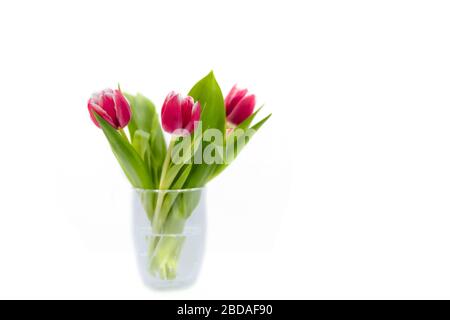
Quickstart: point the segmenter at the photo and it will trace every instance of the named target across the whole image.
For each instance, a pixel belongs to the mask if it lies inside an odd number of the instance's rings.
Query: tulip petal
[[[174,96],[178,95],[173,91],[172,91],[166,96],[168,97],[166,97],[161,110],[161,117],[162,115],[165,111],[165,109],[169,100],[173,98],[173,96]]]
[[[180,95],[176,94],[177,95],[173,95],[167,99],[163,106],[161,114],[161,119],[162,125],[165,131],[169,133],[173,132],[177,129],[181,128],[182,124],[181,103],[181,99]]]
[[[98,97],[99,101],[98,105],[107,113],[114,122],[117,128],[118,124],[115,107],[114,96],[113,91],[109,89],[110,90],[107,89],[102,91]]]
[[[226,97],[224,101],[226,105],[228,105],[233,97],[234,97],[237,91],[237,85],[235,84],[230,91]]]
[[[192,133],[197,122],[200,120],[201,110],[200,102],[196,102],[193,107],[191,113],[191,118],[189,122],[185,127],[186,130],[190,132],[188,133]]]
[[[253,112],[256,102],[256,97],[253,95],[249,95],[239,101],[239,103],[234,107],[233,111],[227,118],[228,121],[235,125],[238,125],[250,116]]]
[[[177,95],[178,94],[174,91],[171,91],[167,96],[165,99],[164,103],[163,104],[163,109],[164,107],[171,98],[174,98],[172,97]]]
[[[225,99],[226,114],[227,116],[232,113],[237,104],[244,98],[248,91],[247,89],[239,89],[235,84]]]
[[[116,124],[113,119],[109,116],[109,114],[96,103],[95,103],[93,99],[90,99],[88,103],[88,108],[90,115],[91,118],[95,125],[99,127],[100,129],[100,126],[95,118],[94,113],[94,111],[105,120],[113,127],[116,129],[118,128]]]
[[[189,123],[191,121],[194,102],[193,98],[189,96],[188,96],[182,100],[182,108],[181,106],[182,114],[182,127],[185,128]]]
[[[114,98],[116,115],[119,126],[119,128],[124,128],[129,122],[131,118],[131,111],[130,106],[128,102],[120,90],[115,90]]]
[[[100,126],[94,115],[93,111],[94,111],[92,106],[91,105],[90,106],[91,102],[89,99],[88,105],[88,109],[90,116],[91,119],[96,126],[100,128]]]
[[[201,106],[199,101],[197,101],[194,105],[193,109],[192,110],[192,120],[194,121],[198,121],[200,120],[201,110]]]

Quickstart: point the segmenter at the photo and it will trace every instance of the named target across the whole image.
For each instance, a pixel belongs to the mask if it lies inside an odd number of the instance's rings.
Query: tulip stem
[[[170,164],[170,160],[172,155],[172,151],[174,147],[176,141],[176,137],[172,135],[168,148],[162,169],[161,177],[159,187],[160,190],[162,190],[164,185],[164,181],[168,168]],[[161,226],[162,228],[163,221],[159,221],[160,217],[161,208],[163,200],[165,193],[160,191],[158,194],[156,206],[153,219],[152,225],[155,232],[160,232]],[[167,188],[171,188],[168,185]]]
[[[129,141],[128,137],[123,129],[118,129],[119,132],[122,136],[123,137],[125,138],[128,143]]]
[[[159,188],[162,189],[163,189],[165,176],[166,176],[167,172],[170,162],[170,160],[172,156],[172,152],[176,141],[176,137],[174,136],[172,136],[172,137],[169,144],[165,159],[163,164],[160,182]]]

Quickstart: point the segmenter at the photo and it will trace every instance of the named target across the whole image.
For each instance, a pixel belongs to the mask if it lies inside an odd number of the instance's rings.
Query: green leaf
[[[178,197],[174,198],[167,199],[172,203],[167,204],[172,206],[169,213],[164,224],[164,232],[174,234],[182,232],[187,219],[191,216],[193,212],[197,207],[200,201],[201,197],[202,189],[192,190],[187,192],[183,192],[179,193]]]
[[[227,137],[226,151],[226,155],[225,157],[229,162],[217,166],[214,171],[209,178],[208,182],[218,175],[225,169],[229,166],[229,165],[237,156],[248,143],[253,136],[271,116],[271,113],[267,116],[250,128],[245,130],[241,128],[237,129],[242,129],[234,132]],[[236,142],[236,140],[232,141],[234,139],[245,139],[242,144]],[[234,157],[230,158],[231,153],[234,152]],[[261,109],[258,109],[254,114],[258,112]]]
[[[141,190],[138,193],[142,205],[146,213],[149,220],[150,221],[152,221],[154,213],[155,206],[157,201],[157,193],[151,191]]]
[[[124,93],[130,104],[132,114],[128,129],[132,138],[134,137],[134,132],[139,129],[145,131],[149,133],[152,131],[153,118],[157,116],[156,112],[155,107],[151,101],[142,95],[138,94],[134,96],[127,93]]]
[[[171,151],[170,164],[167,170],[165,175],[164,180],[161,181],[160,186],[161,189],[171,189],[176,188],[178,182],[179,184],[179,178],[185,176],[187,180],[187,178],[189,173],[192,168],[192,164],[193,158],[201,143],[202,136],[200,131],[202,127],[197,126],[194,132],[190,135],[177,138],[174,144],[173,150]],[[179,174],[180,170],[188,167],[189,169],[184,171],[184,174]],[[174,182],[178,176],[178,181]],[[181,183],[184,184],[185,180]]]
[[[155,106],[149,99],[139,93],[135,96],[125,93],[125,95],[130,103],[132,115],[128,128],[134,145],[135,132],[139,130],[143,131],[149,134],[150,138],[148,142],[149,147],[146,153],[145,161],[152,175],[154,182],[154,186],[158,186],[162,169],[162,167],[166,154],[166,144],[163,133]]]
[[[134,135],[132,139],[132,144],[134,148],[139,154],[144,161],[145,159],[145,154],[149,147],[150,134],[147,132],[139,129],[134,132]]]
[[[225,131],[225,114],[224,99],[220,88],[216,80],[212,71],[210,73],[198,82],[194,86],[190,91],[188,95],[194,98],[195,101],[200,101],[201,107],[201,117],[203,132],[211,128],[219,129],[224,135]]]
[[[187,180],[192,169],[192,165],[187,165],[181,174],[175,182],[172,187],[173,190],[183,189],[184,186],[186,181]]]
[[[169,192],[163,192],[162,195],[165,196],[161,209],[158,223],[163,226],[166,219],[169,214],[174,203],[178,196],[178,192],[173,192],[167,191]],[[192,169],[192,165],[186,165],[178,178],[174,183],[172,187],[175,190],[182,189]]]
[[[181,169],[182,169],[184,165],[182,162],[181,164],[177,164],[172,166],[168,169],[163,182],[160,187],[162,189],[170,189],[170,187]]]
[[[202,110],[201,113],[202,129],[204,133],[208,129],[218,129],[224,138],[225,136],[225,126],[226,122],[225,117],[225,111],[224,100],[221,89],[216,80],[212,71],[208,75],[199,81],[189,92],[189,96],[193,97],[195,101],[200,101]],[[200,164],[194,164],[187,183],[187,188],[203,186],[207,182],[210,175],[215,170],[216,164],[209,164],[204,163]],[[203,142],[203,146],[199,149],[199,153],[206,148],[209,143]]]
[[[106,137],[119,163],[130,182],[134,187],[139,188],[146,189],[151,187],[151,183],[147,169],[147,168],[140,156],[129,142],[114,128],[95,112],[94,114]]]
[[[177,205],[176,212],[178,212],[185,219],[189,218],[198,205],[201,195],[201,189],[195,190],[194,188],[194,191],[192,191],[185,193],[181,193],[179,199],[177,199],[176,204]]]
[[[255,125],[250,128],[256,131],[255,132],[260,129],[265,122],[273,115],[271,114],[270,114],[264,118],[256,124]]]
[[[141,157],[145,163],[149,172],[149,176],[151,184],[150,187],[153,189],[157,188],[157,183],[159,183],[159,172],[155,174],[153,165],[151,148],[150,143],[151,145],[151,138],[149,133],[145,131],[139,129],[135,131],[134,136],[132,144],[134,148],[138,153]]]

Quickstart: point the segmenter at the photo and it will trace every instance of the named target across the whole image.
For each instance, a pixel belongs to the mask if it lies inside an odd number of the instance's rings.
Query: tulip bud
[[[122,129],[128,124],[131,118],[131,110],[128,102],[120,90],[105,89],[98,93],[94,93],[88,102],[88,108],[91,118],[95,125],[100,127],[94,115],[94,111],[116,129]]]
[[[161,120],[163,129],[168,133],[172,133],[177,130],[185,130],[191,134],[194,129],[195,122],[199,121],[201,109],[199,101],[194,103],[194,99],[190,96],[184,97],[181,95],[174,92],[171,92],[166,98],[162,107],[161,114]]]
[[[225,103],[226,111],[227,121],[234,125],[238,125],[250,116],[253,112],[255,106],[256,100],[255,95],[247,95],[248,89],[238,89],[235,84],[225,99]]]

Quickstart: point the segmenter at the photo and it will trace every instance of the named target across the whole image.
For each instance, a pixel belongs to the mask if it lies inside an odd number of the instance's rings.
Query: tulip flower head
[[[94,111],[116,129],[122,129],[128,124],[131,118],[131,110],[128,102],[120,90],[106,89],[92,95],[88,102],[88,108],[91,118],[95,125],[100,127],[94,115]]]
[[[253,112],[256,103],[256,99],[254,95],[247,95],[248,91],[247,89],[239,89],[235,84],[225,99],[226,115],[227,121],[233,125],[238,125],[248,118]]]
[[[174,131],[183,131],[186,133],[192,133],[196,122],[200,120],[201,107],[199,102],[194,102],[194,100],[191,96],[184,97],[180,94],[171,91],[166,98],[162,107],[161,114],[161,120],[163,129],[169,133],[177,133]]]

